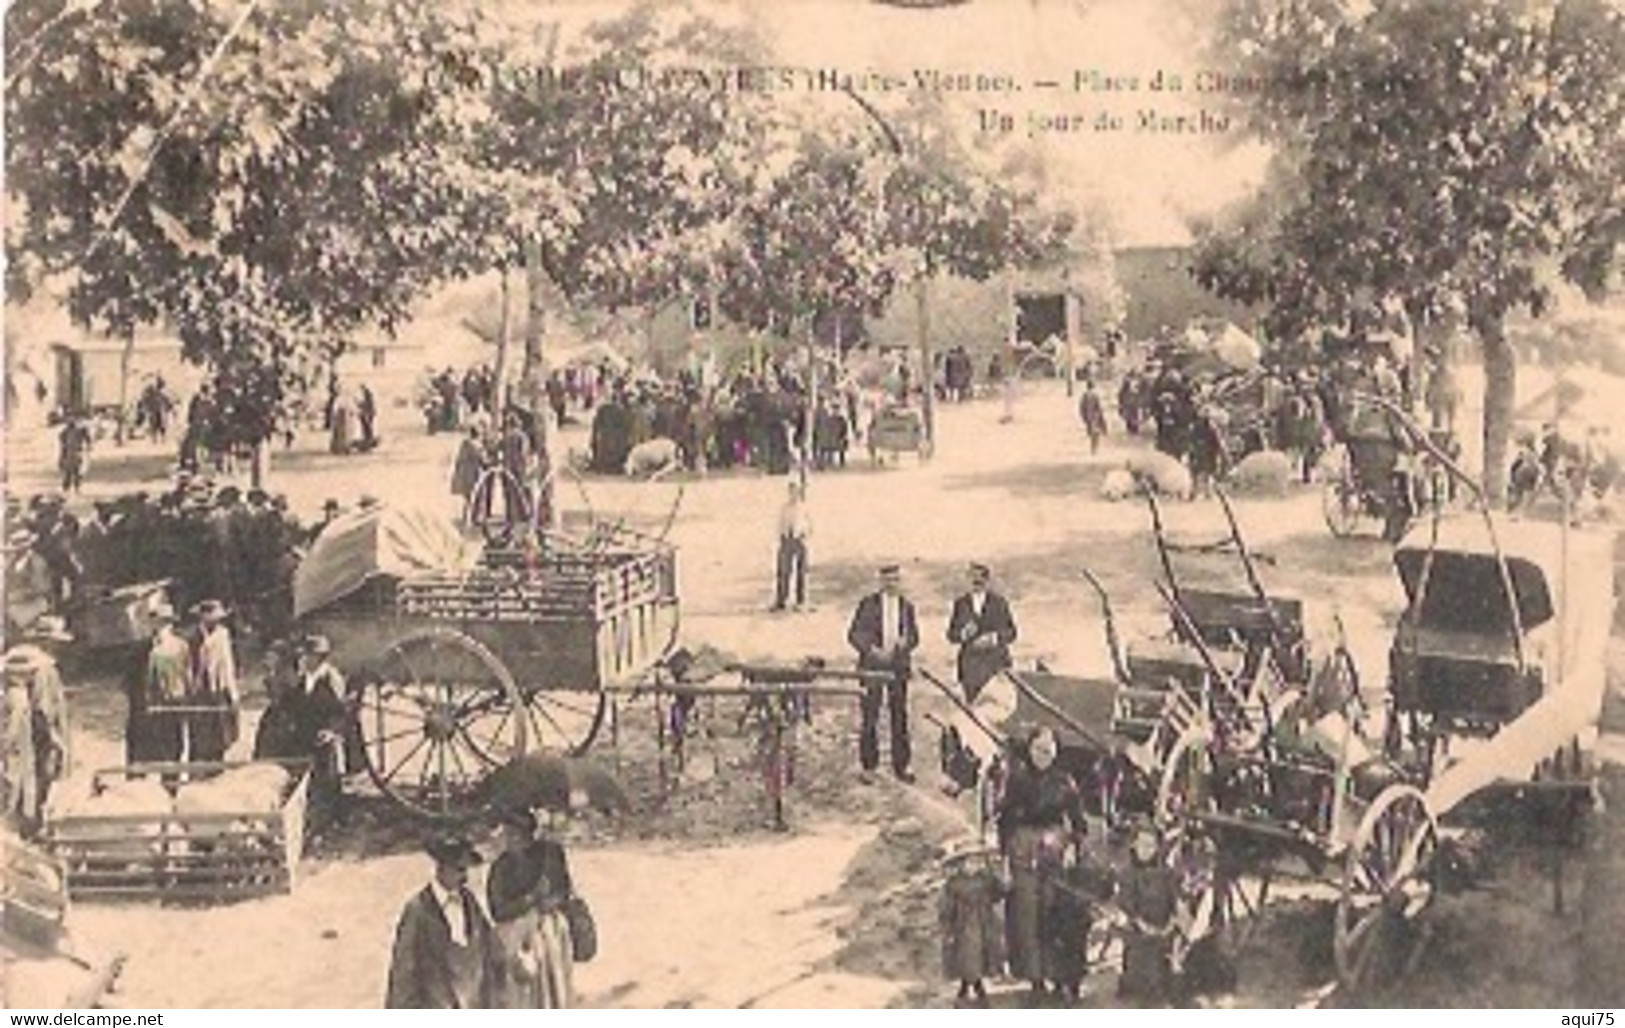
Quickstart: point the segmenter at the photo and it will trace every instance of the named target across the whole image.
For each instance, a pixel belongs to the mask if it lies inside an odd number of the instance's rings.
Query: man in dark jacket
[[[914,605],[901,593],[900,566],[893,564],[880,568],[880,588],[861,600],[850,623],[847,640],[857,653],[859,670],[887,672],[891,677],[887,681],[866,683],[861,701],[860,762],[865,782],[870,780],[879,763],[878,722],[883,697],[889,712],[891,744],[890,755],[895,777],[906,783],[913,782],[907,700],[907,689],[912,667],[912,654],[920,642]]]
[[[1017,637],[1017,630],[1007,598],[989,589],[991,574],[987,566],[978,563],[969,566],[969,591],[954,600],[947,631],[948,642],[958,646],[957,675],[968,701],[973,702],[988,681],[1011,664],[1009,647]]]
[[[406,903],[397,926],[384,1007],[389,1008],[476,1009],[493,1007],[503,972],[501,953],[490,923],[468,886],[468,869],[483,860],[468,840],[454,836],[433,839],[426,848],[436,865],[433,879]]]

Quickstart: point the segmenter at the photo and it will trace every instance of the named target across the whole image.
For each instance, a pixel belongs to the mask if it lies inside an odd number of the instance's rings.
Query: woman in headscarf
[[[572,1004],[572,943],[564,905],[574,891],[564,848],[556,839],[538,834],[536,818],[528,810],[507,811],[503,818],[504,851],[492,865],[487,881],[487,902],[507,963],[506,981],[499,1006],[512,1009],[568,1009]]]
[[[1045,996],[1050,982],[1060,983],[1071,976],[1054,967],[1049,941],[1059,927],[1045,923],[1052,887],[1085,830],[1080,790],[1072,776],[1056,764],[1059,748],[1054,732],[1043,727],[1033,734],[1023,755],[1017,753],[998,809],[999,841],[1009,866],[1010,891],[1006,909],[1008,962],[1012,976],[1030,981],[1036,994]]]

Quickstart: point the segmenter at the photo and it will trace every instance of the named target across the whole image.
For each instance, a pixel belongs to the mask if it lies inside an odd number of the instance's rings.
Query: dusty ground
[[[600,743],[638,798],[638,810],[621,824],[578,824],[571,859],[600,920],[601,957],[577,971],[583,1002],[594,1006],[793,1007],[945,1006],[935,932],[937,848],[969,826],[969,810],[938,792],[934,732],[922,718],[942,705],[916,686],[917,786],[856,781],[852,703],[822,699],[801,739],[789,834],[771,832],[748,739],[734,725],[738,707],[718,704],[713,742],[695,741],[685,779],[661,796],[647,700],[619,710],[619,751]],[[680,547],[685,641],[778,661],[816,654],[843,661],[845,620],[881,560],[901,561],[926,634],[922,663],[947,676],[952,654],[941,633],[966,560],[986,560],[1014,602],[1022,633],[1017,660],[1084,674],[1107,673],[1099,612],[1077,573],[1087,565],[1105,581],[1129,636],[1162,628],[1144,508],[1096,500],[1095,486],[1125,452],[1115,445],[1090,459],[1069,402],[1055,386],[1024,395],[1014,424],[999,424],[997,403],[975,403],[942,410],[938,459],[872,470],[860,456],[853,469],[816,477],[811,490],[814,611],[769,615],[774,519],[784,480],[737,473],[686,483],[673,537]],[[427,872],[411,827],[383,803],[362,801],[348,830],[313,847],[293,895],[210,909],[82,904],[73,911],[74,932],[91,948],[132,954],[114,1003],[128,1007],[376,1006],[380,998],[395,915]],[[1554,916],[1541,868],[1512,863],[1491,889],[1441,903],[1436,937],[1414,978],[1380,1003],[1402,1006],[1568,1006],[1577,997],[1579,921]],[[1237,503],[1249,542],[1276,561],[1270,585],[1336,609],[1348,627],[1366,685],[1380,689],[1388,630],[1401,598],[1384,547],[1374,539],[1335,542],[1321,525],[1316,493]],[[307,516],[329,495],[354,500],[359,484],[391,501],[451,505],[444,492],[454,437],[427,437],[403,419],[375,456],[332,459],[312,439],[279,460],[276,483]],[[1274,906],[1244,958],[1237,1005],[1281,1007],[1314,1000],[1328,972],[1309,905]],[[651,526],[663,519],[679,485],[596,481],[561,495],[566,506],[622,513]],[[72,699],[83,731],[81,769],[118,763],[121,705],[104,681],[79,685]],[[165,455],[136,446],[118,456],[98,452],[87,497],[154,485],[164,473]],[[46,480],[47,441],[11,440],[12,488],[27,494]],[[1219,537],[1224,522],[1213,503],[1171,507],[1174,533],[1201,542]],[[1235,578],[1235,565],[1223,558],[1189,557],[1180,567],[1195,580]],[[1615,877],[1580,868],[1568,884],[1618,895]],[[1086,1004],[1107,1003],[1112,975],[1102,972]],[[998,1002],[1020,1004],[1026,996],[1008,984]],[[572,429],[559,445],[585,446],[584,433]]]

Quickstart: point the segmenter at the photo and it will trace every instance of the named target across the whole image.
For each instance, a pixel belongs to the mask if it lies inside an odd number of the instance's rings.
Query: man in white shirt
[[[788,488],[788,497],[779,514],[774,611],[784,611],[793,586],[795,608],[800,609],[806,604],[807,542],[811,533],[811,522],[806,508],[804,487],[799,481],[790,481]]]
[[[879,764],[878,722],[883,698],[890,719],[891,761],[896,778],[906,783],[914,782],[907,702],[907,688],[912,666],[912,654],[920,641],[914,605],[901,592],[900,566],[891,563],[880,568],[880,588],[861,599],[848,629],[848,642],[857,653],[859,670],[888,672],[891,677],[885,682],[866,683],[861,701],[860,764],[866,782]]]

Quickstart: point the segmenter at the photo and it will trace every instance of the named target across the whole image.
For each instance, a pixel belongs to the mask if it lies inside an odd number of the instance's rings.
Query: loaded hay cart
[[[302,631],[329,637],[335,663],[345,674],[365,767],[379,790],[420,816],[454,821],[479,811],[478,787],[488,772],[529,750],[547,749],[579,754],[591,746],[603,722],[610,690],[633,683],[669,655],[678,635],[675,549],[621,527],[599,530],[585,540],[550,534],[509,549],[471,544],[440,518],[381,506],[340,518],[317,539],[295,578],[295,612]]]

